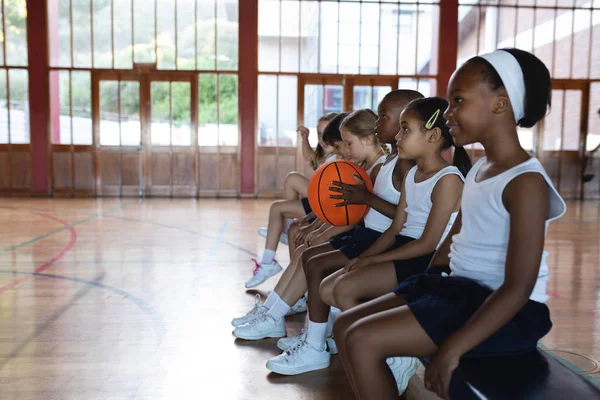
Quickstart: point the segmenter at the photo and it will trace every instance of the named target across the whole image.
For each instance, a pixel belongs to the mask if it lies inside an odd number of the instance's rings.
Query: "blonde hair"
[[[379,141],[378,137],[375,134],[376,122],[378,117],[376,113],[369,109],[360,109],[352,112],[343,120],[340,126],[340,132],[343,128],[352,134],[361,138],[366,138],[373,135],[374,146],[379,146],[387,156],[389,154],[389,150],[387,146]]]
[[[309,160],[309,163],[312,169],[315,170],[325,161],[326,157],[325,152],[323,148],[319,142],[317,146]],[[339,114],[335,113],[329,113],[319,118],[319,119],[317,124],[323,122],[330,122]]]

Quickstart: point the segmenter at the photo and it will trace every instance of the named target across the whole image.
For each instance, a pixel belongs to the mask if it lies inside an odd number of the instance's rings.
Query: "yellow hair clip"
[[[431,129],[434,125],[438,118],[441,110],[439,109],[438,108],[426,123],[425,126],[426,129]]]

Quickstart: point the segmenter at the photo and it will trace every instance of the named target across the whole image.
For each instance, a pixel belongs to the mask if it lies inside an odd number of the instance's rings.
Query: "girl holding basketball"
[[[375,297],[390,291],[406,278],[412,275],[424,272],[437,246],[450,229],[458,211],[457,201],[462,190],[463,175],[458,167],[449,165],[442,157],[441,152],[452,146],[452,141],[441,115],[447,106],[447,102],[439,98],[415,99],[404,109],[399,119],[400,129],[396,136],[398,156],[402,160],[413,160],[417,163],[406,175],[394,219],[385,231],[360,254],[352,254],[346,268],[325,263],[322,257],[317,256],[310,259],[304,266],[308,288],[309,324],[305,343],[300,344],[301,350],[295,350],[301,355],[296,357],[286,354],[279,357],[287,363],[276,362],[274,371],[285,374],[294,374],[327,367],[330,353],[325,348],[326,334],[323,330],[329,314],[329,305],[320,298],[319,288],[327,275],[339,278],[360,273],[361,284],[365,287],[362,291]],[[358,256],[366,254],[375,256],[389,249],[394,249],[381,255],[382,261],[403,260],[375,266],[365,262],[357,265]],[[471,165],[464,149],[456,149],[455,162],[466,172]],[[355,272],[346,272],[358,267]],[[333,345],[328,341],[330,350]]]
[[[318,143],[317,148],[313,151],[308,141],[309,131],[306,127],[302,126],[298,127],[298,131],[301,135],[302,139],[302,149],[301,147],[302,156],[310,165],[314,171],[321,165],[336,159],[333,146],[323,141],[323,133],[328,123],[338,115],[337,113],[330,113],[321,117],[317,124],[317,128]],[[283,195],[284,200],[296,200],[307,197],[308,178],[297,172],[291,172],[285,177]],[[293,220],[290,218],[286,218],[283,223],[283,229],[280,233],[280,242],[287,244],[288,240],[287,232]],[[266,238],[268,234],[268,227],[262,227],[258,229],[258,234]]]
[[[432,267],[450,266],[451,274],[421,274],[407,279],[391,293],[353,308],[339,317],[334,330],[346,372],[358,399],[397,399],[397,392],[393,375],[385,362],[389,357],[433,357],[425,373],[425,387],[449,400],[449,384],[453,372],[463,355],[488,354],[504,354],[534,350],[538,342],[551,328],[549,309],[544,303],[547,299],[546,283],[549,278],[544,242],[549,222],[565,214],[565,204],[538,160],[533,158],[521,147],[516,126],[531,127],[545,116],[551,99],[551,79],[547,68],[536,56],[522,50],[504,49],[470,59],[453,74],[448,88],[449,106],[444,115],[455,143],[460,146],[480,142],[487,154],[475,164],[466,178],[459,215],[449,235],[432,260]]]
[[[307,199],[303,199],[285,200],[281,200],[273,202],[269,211],[269,221],[267,231],[267,239],[260,263],[257,260],[253,259],[255,266],[252,277],[245,284],[245,288],[252,288],[261,284],[272,276],[280,272],[282,268],[274,258],[280,236],[283,231],[284,218],[297,218],[304,217],[302,223],[308,223],[313,217]],[[345,145],[341,139],[339,128],[341,121],[347,116],[346,112],[338,115],[325,126],[323,134],[323,140],[331,146],[336,156],[343,157],[345,152]]]
[[[320,282],[320,299],[309,302],[310,315],[322,315],[329,310],[327,305],[336,306],[345,311],[363,302],[391,292],[397,285],[411,276],[424,273],[436,249],[444,240],[451,228],[458,213],[464,178],[472,164],[465,150],[459,146],[454,149],[454,166],[448,165],[440,153],[454,145],[442,114],[449,104],[443,99],[435,97],[412,101],[400,116],[401,128],[396,137],[399,157],[415,160],[416,164],[405,177],[400,201],[392,224],[371,247],[348,263],[345,268],[330,275]],[[410,378],[416,371],[418,363],[415,358],[390,360],[390,366],[397,380],[399,393],[404,393]],[[319,268],[309,266],[307,280],[319,279]],[[311,294],[309,285],[309,300]]]
[[[352,229],[352,226],[332,226],[323,224],[324,229],[318,228],[313,235],[308,237],[308,243],[304,244],[298,248],[288,267],[280,279],[274,290],[268,297],[264,304],[257,302],[252,310],[243,317],[234,319],[232,323],[236,328],[233,335],[248,340],[256,340],[268,337],[280,337],[285,336],[285,326],[283,318],[289,311],[291,307],[306,292],[306,283],[301,265],[302,254],[308,246],[327,242],[333,237]],[[348,149],[345,156],[360,161],[361,166],[369,173],[371,179],[376,180],[378,175],[381,164],[385,161],[386,155],[384,149],[375,135],[374,128],[377,117],[372,111],[364,109],[353,112],[341,122],[341,132],[339,139],[343,138]]]

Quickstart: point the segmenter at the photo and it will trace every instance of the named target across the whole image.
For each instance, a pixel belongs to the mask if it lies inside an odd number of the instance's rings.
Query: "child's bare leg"
[[[309,179],[297,172],[290,172],[286,177],[284,183],[284,198],[288,200],[297,200],[300,196],[300,198],[307,197],[308,185]]]
[[[333,289],[335,280],[343,274],[343,270],[338,270],[330,275],[322,281],[320,285],[319,292],[321,299],[327,304],[333,307],[338,307],[335,301],[333,294]]]
[[[300,200],[280,200],[278,201],[274,201],[271,206],[269,212],[269,218],[266,242],[265,249],[275,251],[279,242],[280,236],[283,230],[283,218],[298,218],[306,214]]]
[[[338,277],[333,286],[333,298],[338,307],[344,311],[348,310],[364,302],[392,292],[398,284],[397,280],[395,267],[393,262],[368,266],[364,268],[353,270]]]

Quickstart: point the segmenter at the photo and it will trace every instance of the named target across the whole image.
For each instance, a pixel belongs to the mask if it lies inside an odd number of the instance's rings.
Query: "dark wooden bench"
[[[592,383],[570,369],[545,351],[537,350],[525,354],[501,356],[463,358],[453,376],[450,388],[451,398],[460,400],[501,399],[563,400],[590,399],[600,399],[600,389]],[[421,361],[425,366],[430,360],[424,357]]]

